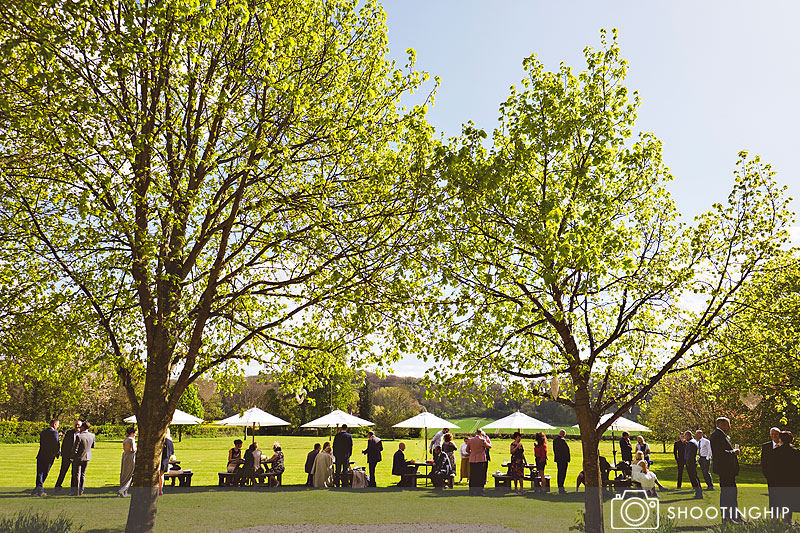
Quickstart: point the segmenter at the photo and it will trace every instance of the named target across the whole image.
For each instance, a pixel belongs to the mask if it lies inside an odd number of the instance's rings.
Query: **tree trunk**
[[[167,405],[164,397],[154,402],[151,395],[149,398],[146,391],[137,416],[137,424],[138,428],[136,462],[133,481],[134,487],[131,491],[131,500],[125,529],[126,533],[149,533],[154,532],[157,512],[158,486],[160,471],[160,465],[164,438],[169,421],[172,415],[167,416]]]
[[[599,462],[599,437],[596,431],[598,419],[590,408],[587,402],[576,403],[575,408],[580,428],[583,456],[583,467],[585,487],[585,531],[591,533],[604,533],[602,486]]]

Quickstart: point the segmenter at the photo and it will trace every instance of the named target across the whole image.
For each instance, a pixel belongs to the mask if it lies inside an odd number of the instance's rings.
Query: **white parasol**
[[[483,426],[483,429],[516,429],[521,432],[522,429],[538,429],[551,430],[557,428],[523,413],[518,411],[491,423]]]
[[[425,411],[424,411],[406,420],[392,426],[394,427],[407,428],[425,428],[425,446],[426,460],[427,462],[428,444],[428,428],[457,428],[458,425]]]
[[[254,406],[241,414],[232,416],[228,418],[218,421],[214,424],[233,426],[252,426],[252,435],[254,443],[255,430],[256,426],[262,427],[271,426],[280,426],[291,425],[291,423],[283,420]]]

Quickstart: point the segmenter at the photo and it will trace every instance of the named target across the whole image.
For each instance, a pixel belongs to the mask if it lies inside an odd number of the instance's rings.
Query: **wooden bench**
[[[426,479],[426,485],[428,481],[432,481],[431,475],[423,473],[418,473],[414,474],[408,474],[403,476],[403,479],[407,484],[403,486],[414,487],[418,487],[417,480],[422,479]],[[451,472],[449,478],[444,479],[444,485],[450,488],[454,488],[454,482],[455,474]]]
[[[499,472],[492,473],[495,483],[495,488],[501,488],[510,489],[511,485],[512,476],[508,474],[504,474]]]
[[[164,477],[165,482],[169,479],[171,483],[171,487],[175,485],[175,481],[177,478],[179,487],[190,487],[193,474],[193,472],[189,471],[174,470],[165,472]]]
[[[282,475],[273,473],[260,473],[248,476],[245,476],[238,472],[231,473],[227,472],[218,472],[219,482],[218,486],[242,486],[253,485],[257,483],[269,486],[280,486],[282,483]]]

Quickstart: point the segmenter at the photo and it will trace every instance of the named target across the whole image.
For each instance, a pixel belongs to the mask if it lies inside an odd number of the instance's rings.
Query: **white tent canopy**
[[[532,417],[518,411],[491,423],[483,426],[483,429],[539,429],[550,430],[557,428]]]
[[[457,424],[450,422],[431,413],[424,410],[423,412],[397,424],[392,427],[407,428],[458,428]]]
[[[170,425],[194,425],[202,423],[203,419],[196,417],[178,409],[175,409]],[[133,415],[124,419],[125,423],[137,423],[136,415]]]
[[[349,414],[340,410],[335,410],[328,414],[302,425],[301,427],[308,428],[331,428],[346,425],[349,427],[353,427],[372,426],[374,423]]]

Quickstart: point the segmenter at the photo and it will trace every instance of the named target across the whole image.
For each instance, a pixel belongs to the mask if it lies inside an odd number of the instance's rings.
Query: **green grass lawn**
[[[580,441],[569,441],[573,457],[567,477],[568,496],[528,494],[520,496],[504,492],[494,492],[492,480],[487,484],[489,497],[481,499],[467,497],[465,485],[441,494],[423,489],[401,491],[392,487],[397,479],[390,475],[391,459],[399,441],[384,440],[384,458],[377,471],[379,489],[359,490],[315,490],[302,487],[306,477],[303,468],[306,455],[315,442],[325,442],[321,437],[279,437],[287,460],[284,487],[277,489],[252,488],[234,489],[217,489],[217,472],[223,471],[232,438],[188,438],[174,444],[183,467],[194,470],[193,488],[169,488],[159,503],[158,531],[216,531],[256,525],[296,523],[479,523],[511,526],[521,531],[541,530],[544,526],[549,531],[567,531],[582,507],[583,494],[574,494],[575,479],[581,468]],[[11,513],[30,508],[54,514],[64,511],[90,531],[120,531],[124,526],[129,501],[114,496],[118,482],[121,442],[98,442],[87,472],[88,497],[78,499],[63,495],[34,498],[26,495],[34,485],[36,445],[0,445],[0,513]],[[743,488],[740,502],[760,502],[765,499],[760,469],[745,466],[738,480]],[[667,487],[675,487],[676,468],[670,454],[654,453],[655,470]],[[500,464],[509,457],[509,440],[495,439],[489,472],[501,469]],[[690,492],[685,489],[663,493],[661,504],[687,502]],[[424,458],[422,439],[407,439],[406,457]],[[355,438],[356,465],[365,466],[364,457],[358,452],[365,447],[366,439]],[[704,505],[715,505],[718,500],[718,491],[705,494]],[[262,448],[268,449],[275,437],[257,437]],[[601,453],[611,459],[611,442],[602,442]],[[57,462],[45,485],[46,490],[54,486]],[[551,474],[555,488],[555,466],[549,463],[545,473]],[[528,444],[528,454],[532,460],[532,444]]]

